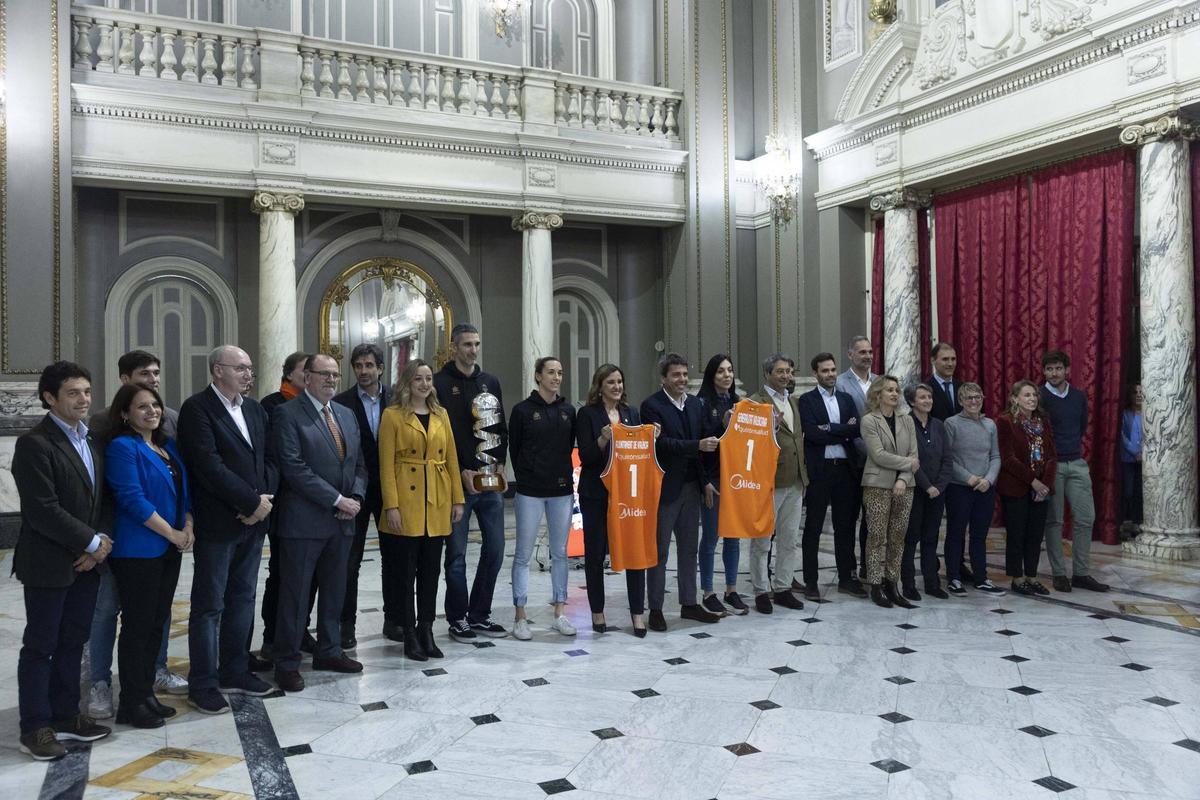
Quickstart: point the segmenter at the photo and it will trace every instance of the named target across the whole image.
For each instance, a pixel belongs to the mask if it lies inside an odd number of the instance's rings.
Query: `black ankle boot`
[[[432,629],[432,623],[423,623],[418,626],[417,631],[417,636],[421,646],[428,658],[442,659],[444,656],[443,652],[435,645]]]
[[[895,606],[908,609],[917,608],[900,593],[896,591],[895,584],[891,581],[883,581],[883,587],[885,595]]]
[[[892,608],[893,604],[886,596],[882,587],[880,584],[872,584],[869,593],[870,599],[877,605],[884,608]]]
[[[403,628],[404,654],[407,659],[420,662],[428,661],[428,655],[425,650],[414,629]]]

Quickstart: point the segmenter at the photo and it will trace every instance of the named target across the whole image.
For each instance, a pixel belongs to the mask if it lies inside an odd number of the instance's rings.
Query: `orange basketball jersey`
[[[609,462],[601,476],[608,493],[608,534],[611,565],[613,570],[644,569],[657,565],[657,514],[664,472],[657,461],[654,438],[654,426],[648,424],[631,427],[614,422],[609,452]]]
[[[771,403],[760,404],[744,399],[734,405],[729,423],[720,440],[719,454],[721,474],[718,529],[720,536],[734,538],[756,538],[771,535],[775,526],[774,497],[775,474],[780,448],[775,437]]]

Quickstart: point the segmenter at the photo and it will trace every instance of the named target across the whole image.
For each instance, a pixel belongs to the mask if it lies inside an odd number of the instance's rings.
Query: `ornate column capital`
[[[1122,129],[1119,136],[1120,142],[1125,145],[1140,146],[1158,141],[1178,138],[1193,139],[1200,137],[1200,126],[1176,110],[1147,123],[1129,125]]]
[[[870,210],[877,213],[884,212],[903,207],[928,207],[933,199],[930,191],[902,187],[870,197]]]
[[[512,226],[514,230],[522,231],[533,229],[557,230],[563,226],[563,219],[560,214],[552,212],[526,211],[513,217]]]
[[[283,189],[273,190],[258,190],[253,197],[252,206],[253,213],[260,213],[268,211],[284,211],[296,215],[304,208],[304,198],[300,193]]]

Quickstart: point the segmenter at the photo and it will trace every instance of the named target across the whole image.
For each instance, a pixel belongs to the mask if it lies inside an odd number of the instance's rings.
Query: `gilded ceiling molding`
[[[304,200],[302,195],[296,192],[287,190],[263,190],[255,193],[252,203],[252,212],[261,213],[270,211],[285,212],[295,215],[304,209]]]
[[[1200,139],[1200,126],[1195,122],[1181,115],[1179,111],[1175,110],[1150,122],[1126,126],[1120,132],[1119,139],[1122,144],[1140,146],[1159,141],[1174,139]]]
[[[534,229],[557,230],[562,228],[564,223],[563,217],[559,213],[550,212],[526,211],[513,217],[512,222],[512,230],[523,231]]]

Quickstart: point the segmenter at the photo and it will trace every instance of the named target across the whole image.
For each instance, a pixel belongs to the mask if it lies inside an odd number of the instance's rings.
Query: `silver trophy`
[[[479,394],[472,400],[471,411],[474,419],[473,428],[474,436],[480,441],[476,448],[476,456],[481,465],[473,480],[474,489],[479,492],[502,492],[506,490],[507,484],[503,474],[497,471],[497,459],[488,451],[498,446],[502,441],[497,434],[486,429],[498,424],[502,421],[502,409],[499,399],[488,391],[481,383]]]

